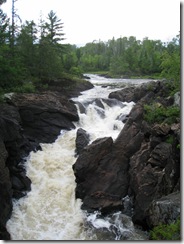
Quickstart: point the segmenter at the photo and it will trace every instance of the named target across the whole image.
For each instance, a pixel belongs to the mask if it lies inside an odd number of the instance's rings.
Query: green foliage
[[[31,80],[38,79],[42,87],[48,83],[57,80],[62,80],[64,72],[80,77],[83,72],[101,71],[110,73],[113,77],[122,76],[138,76],[145,75],[149,76],[161,74],[166,78],[172,79],[176,89],[179,89],[180,57],[180,45],[179,36],[166,45],[158,40],[154,41],[147,38],[143,39],[143,41],[137,40],[134,36],[119,38],[117,40],[113,39],[106,42],[96,41],[87,44],[83,47],[78,48],[74,45],[66,45],[61,44],[64,35],[63,30],[63,24],[52,10],[48,13],[46,22],[41,19],[37,26],[33,21],[26,21],[19,29],[15,24],[10,25],[9,19],[0,8],[0,87],[5,92],[10,92],[16,89],[18,92],[27,91],[34,91],[34,87],[28,83],[24,84],[26,80]],[[65,82],[61,85],[67,85]],[[15,4],[15,0],[11,2]],[[1,3],[6,2],[2,0]]]
[[[150,239],[153,240],[180,240],[180,219],[177,220],[177,221],[168,225],[161,224],[153,228],[153,229],[150,233]]]
[[[82,75],[82,71],[80,67],[71,67],[70,72],[72,74],[76,76],[80,76],[79,77]]]
[[[174,142],[174,136],[173,135],[169,135],[166,140],[165,142],[166,142],[172,145]]]
[[[26,82],[21,86],[16,87],[12,90],[15,92],[20,93],[33,93],[37,90],[36,89],[33,83],[31,82]]]
[[[112,76],[147,76],[158,77],[158,75],[162,77],[172,79],[174,76],[178,83],[178,75],[180,70],[179,49],[180,45],[178,41],[173,41],[167,44],[163,43],[159,40],[149,40],[148,38],[144,38],[143,41],[138,40],[133,36],[128,37],[130,38],[125,37],[121,38],[109,40],[108,42],[104,43],[100,41],[99,42],[87,43],[84,47],[78,48],[79,52],[77,56],[78,58],[79,64],[85,72],[100,71],[109,71]]]
[[[180,35],[176,35],[178,36],[172,40],[168,45],[166,50],[164,51],[161,59],[162,61],[160,66],[162,69],[162,73],[161,71],[162,76],[166,78],[173,79],[175,83],[176,82],[179,83],[180,79]]]
[[[167,107],[162,106],[160,103],[154,103],[150,105],[144,105],[144,118],[147,122],[151,124],[154,123],[164,123],[171,124],[177,121],[175,120],[180,117],[180,111],[179,107],[175,106],[171,106]]]

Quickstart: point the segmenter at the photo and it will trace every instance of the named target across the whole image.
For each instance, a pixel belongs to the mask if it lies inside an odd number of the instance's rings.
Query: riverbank
[[[61,129],[71,130],[74,126],[73,121],[77,121],[79,119],[75,105],[70,101],[70,97],[81,95],[80,92],[91,88],[94,86],[89,82],[84,80],[78,80],[64,79],[66,80],[52,82],[46,86],[37,88],[39,92],[29,93],[10,93],[5,95],[3,99],[4,102],[0,104],[0,169],[0,195],[1,199],[0,212],[0,236],[2,240],[9,240],[10,236],[6,229],[6,221],[10,218],[12,211],[12,199],[18,199],[26,195],[27,192],[31,190],[31,181],[26,175],[26,173],[24,165],[25,159],[31,151],[36,151],[40,148],[39,143],[53,143],[60,133]],[[63,87],[63,83],[68,84]]]
[[[163,221],[172,221],[177,218],[179,213],[172,210],[180,207],[180,202],[176,203],[177,197],[170,198],[170,193],[176,193],[178,197],[180,195],[179,186],[180,158],[178,157],[179,153],[180,135],[180,118],[176,114],[173,122],[167,126],[158,123],[146,121],[144,116],[145,112],[145,104],[149,105],[151,109],[153,100],[157,106],[150,111],[155,112],[157,108],[166,108],[174,105],[175,101],[174,97],[170,95],[171,91],[166,83],[154,82],[153,84],[143,85],[137,88],[133,86],[111,94],[110,97],[123,101],[128,99],[136,102],[136,105],[127,118],[124,128],[114,143],[109,139],[99,140],[88,146],[79,156],[74,166],[74,173],[76,177],[78,197],[83,199],[83,207],[92,208],[94,210],[94,202],[96,211],[104,206],[105,212],[125,207],[120,200],[122,196],[128,194],[133,200],[135,210],[134,215],[134,222],[141,225],[146,228],[157,225],[160,220],[161,213],[166,205],[159,205],[159,211],[156,215],[153,211],[154,207],[150,209],[150,204],[155,204],[154,201],[160,199],[159,202],[162,203],[162,197],[165,196],[169,197],[169,213],[174,212],[175,214]],[[27,178],[23,165],[24,158],[30,150],[37,150],[39,146],[39,142],[53,142],[62,128],[66,129],[70,129],[74,128],[73,122],[78,120],[76,108],[67,95],[62,93],[56,86],[52,86],[51,91],[38,94],[29,94],[15,95],[8,99],[7,102],[1,110],[1,145],[2,143],[1,159],[2,187],[2,193],[5,197],[3,202],[5,207],[1,211],[3,219],[1,231],[2,239],[10,237],[5,230],[5,224],[11,213],[12,207],[11,203],[12,197],[19,198],[25,195],[31,188],[31,181]],[[90,160],[98,163],[102,157],[105,165],[101,168],[95,167],[98,172],[92,171],[91,175],[95,184],[91,185],[96,190],[85,191],[86,195],[80,193],[82,190],[80,183],[80,175],[77,168],[79,168],[83,158],[89,161],[85,166],[91,165]],[[113,190],[109,192],[108,187],[112,185],[109,176],[109,169],[112,176],[115,169],[119,174],[114,174],[116,179]],[[148,226],[148,214],[149,210],[153,217],[157,215],[157,220],[152,220],[151,226]],[[99,174],[106,190],[98,189]],[[82,173],[82,179],[89,179],[88,170]],[[123,180],[123,193],[116,183]],[[79,86],[77,90],[73,89],[73,94],[79,94]],[[124,164],[123,169],[116,166]],[[89,189],[89,185],[83,185]],[[103,167],[103,172],[99,171]],[[112,155],[108,153],[113,151]],[[93,86],[88,84],[87,87]],[[144,207],[141,202],[145,203]],[[94,150],[98,150],[97,154]],[[96,181],[93,177],[97,177]]]
[[[180,103],[178,99],[179,94],[171,95],[173,91],[171,87],[167,81],[158,81],[136,86],[132,86],[110,93],[109,98],[119,100],[123,102],[135,102],[136,104],[131,111],[122,130],[114,143],[110,137],[100,139],[89,145],[84,150],[79,156],[74,166],[74,172],[76,177],[77,187],[76,191],[77,197],[81,198],[83,202],[82,208],[89,211],[100,210],[105,213],[109,211],[120,210],[124,208],[122,197],[128,196],[132,199],[134,208],[133,221],[137,224],[148,230],[160,224],[169,224],[178,219],[180,215],[180,113]],[[97,183],[91,185],[92,180]]]

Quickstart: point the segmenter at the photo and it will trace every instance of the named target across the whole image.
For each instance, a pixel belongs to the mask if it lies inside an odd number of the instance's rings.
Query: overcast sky
[[[37,23],[41,13],[45,18],[52,9],[55,12],[59,19],[61,19],[63,23],[63,30],[66,39],[63,43],[78,44],[76,45],[83,44],[97,40],[106,41],[115,37],[115,39],[126,36],[127,37],[134,36],[141,41],[145,36],[153,40],[157,39],[168,42],[180,32],[180,1],[178,0],[17,0],[14,7],[17,9],[17,13],[23,21],[28,20],[33,20]],[[12,0],[6,0],[8,2],[2,5],[3,11],[7,13],[10,18],[11,16],[11,6]]]

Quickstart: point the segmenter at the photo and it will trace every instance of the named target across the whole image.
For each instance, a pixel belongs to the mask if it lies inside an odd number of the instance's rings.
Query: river
[[[147,234],[134,226],[131,220],[131,204],[130,199],[126,196],[127,209],[124,213],[118,212],[104,217],[98,212],[91,214],[81,210],[81,199],[75,199],[75,189],[76,185],[72,165],[76,162],[75,147],[76,132],[78,128],[82,128],[88,132],[90,136],[90,143],[97,138],[106,136],[110,136],[115,140],[124,125],[117,117],[123,114],[128,114],[134,105],[134,103],[122,103],[116,100],[116,105],[112,107],[105,102],[109,93],[116,90],[131,84],[137,85],[149,81],[140,79],[135,80],[125,79],[108,79],[96,75],[86,74],[90,78],[90,82],[94,84],[94,88],[83,92],[79,97],[71,99],[75,102],[78,109],[80,120],[75,123],[76,129],[69,131],[62,131],[54,143],[50,144],[40,144],[42,150],[30,153],[25,164],[27,175],[32,181],[31,190],[26,196],[13,202],[13,210],[11,218],[7,223],[7,229],[9,232],[12,240],[105,240],[147,240]],[[81,113],[79,109],[79,103],[85,108],[85,113]],[[97,100],[102,102],[105,109],[100,108],[97,104]]]

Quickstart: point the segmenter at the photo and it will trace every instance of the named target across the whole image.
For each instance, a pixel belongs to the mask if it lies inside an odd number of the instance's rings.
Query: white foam
[[[31,152],[26,163],[27,176],[32,180],[31,190],[26,197],[14,202],[12,217],[7,223],[7,228],[11,235],[12,240],[95,240],[97,236],[84,226],[86,219],[86,215],[81,209],[81,199],[75,199],[75,186],[76,188],[75,178],[72,167],[76,160],[75,155],[75,142],[77,129],[81,127],[89,133],[91,141],[100,137],[111,136],[114,140],[125,125],[120,121],[116,120],[117,116],[121,114],[128,114],[135,103],[124,103],[124,107],[120,106],[110,107],[103,102],[105,108],[103,116],[99,114],[95,104],[88,105],[86,114],[80,114],[80,121],[74,124],[78,127],[72,131],[63,132],[53,144],[41,144],[42,150],[35,152]],[[87,221],[92,221],[95,228],[110,228],[110,224],[109,220],[96,218],[96,215],[91,215]],[[106,88],[96,88],[86,91],[84,95],[79,97],[77,101],[83,101],[88,97],[92,98],[97,90],[100,92]],[[107,94],[104,93],[102,97],[107,98]]]

